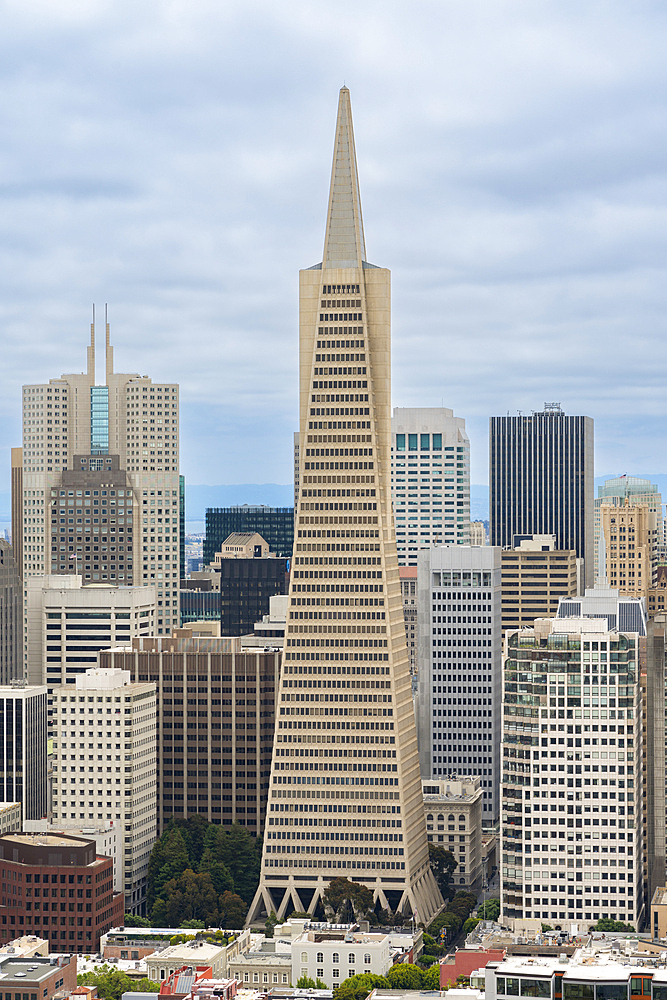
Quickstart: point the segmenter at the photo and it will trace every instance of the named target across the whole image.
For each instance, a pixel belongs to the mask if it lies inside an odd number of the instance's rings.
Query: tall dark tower
[[[557,404],[545,404],[545,411],[526,416],[490,417],[490,545],[513,547],[517,537],[539,534],[555,534],[557,549],[574,550],[584,561],[586,587],[592,587],[594,582],[594,447],[592,418],[583,416],[567,416]]]

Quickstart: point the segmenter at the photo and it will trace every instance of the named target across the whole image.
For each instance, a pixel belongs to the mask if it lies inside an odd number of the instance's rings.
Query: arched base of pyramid
[[[262,877],[246,919],[246,926],[258,922],[263,922],[273,911],[279,919],[285,919],[291,911],[306,912],[313,915],[331,880],[340,875],[332,870],[328,876],[319,875],[315,878],[304,880],[303,876],[292,874],[279,880],[270,876]],[[382,879],[353,878],[352,881],[360,882],[373,892],[374,903],[379,902],[383,909],[409,911],[417,914],[416,921],[428,926],[444,908],[445,904],[431,870],[427,868],[414,882],[387,882]],[[400,892],[400,897],[397,905],[391,905],[387,894],[395,900]]]

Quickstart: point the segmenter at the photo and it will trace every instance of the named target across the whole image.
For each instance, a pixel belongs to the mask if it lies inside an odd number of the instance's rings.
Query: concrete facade
[[[502,550],[502,625],[503,633],[526,626],[530,627],[536,618],[556,616],[560,598],[574,597],[578,592],[577,556],[575,550],[563,551],[555,549],[555,535],[537,535],[522,541],[517,548]]]
[[[479,776],[460,778],[453,774],[448,778],[423,780],[424,806],[428,841],[451,852],[455,857],[459,866],[452,875],[452,883],[458,889],[479,893],[483,880],[482,830],[482,803],[483,793]]]
[[[25,581],[26,602],[24,615],[27,627],[26,664],[29,682],[52,685],[75,683],[77,677],[98,664],[99,650],[135,637],[154,634],[156,626],[156,587],[117,587],[102,585],[84,586],[81,575],[30,577]]]
[[[53,749],[53,823],[65,830],[81,828],[83,821],[113,821],[123,833],[122,867],[121,872],[126,911],[141,914],[145,909],[148,863],[151,849],[158,835],[156,816],[157,790],[157,761],[156,686],[152,682],[132,683],[129,672],[97,668],[77,677],[75,685],[54,686],[51,697]]]
[[[392,484],[398,560],[400,565],[416,566],[419,548],[442,544],[470,544],[470,446],[464,419],[454,416],[451,409],[440,407],[394,408],[391,423],[392,447]]]
[[[300,271],[300,491],[279,699],[280,708],[271,769],[271,798],[263,849],[260,884],[248,915],[249,922],[272,910],[282,917],[288,908],[314,913],[335,866],[337,873],[363,880],[381,908],[418,910],[427,923],[444,905],[429,865],[409,669],[392,512],[391,461],[390,273],[366,261],[349,92],[344,86],[340,92],[333,167],[322,263]],[[307,810],[309,827],[304,844],[300,821]]]
[[[497,820],[500,810],[499,788],[500,782],[499,760],[502,670],[501,623],[501,550],[491,546],[478,547],[451,545],[420,551],[418,577],[418,681],[416,709],[422,779],[444,776],[455,771],[460,775],[479,775],[483,790],[482,820],[486,826]]]

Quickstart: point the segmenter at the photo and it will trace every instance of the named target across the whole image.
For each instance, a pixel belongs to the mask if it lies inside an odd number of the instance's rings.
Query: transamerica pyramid
[[[367,262],[360,199],[349,90],[340,90],[323,262],[300,272],[300,442],[299,493],[283,663],[277,701],[275,734],[260,883],[248,915],[248,922],[273,911],[281,918],[294,910],[314,913],[331,879],[342,877],[364,884],[373,892],[377,909],[417,913],[417,921],[429,923],[444,905],[430,868],[393,521],[390,482],[390,272]]]

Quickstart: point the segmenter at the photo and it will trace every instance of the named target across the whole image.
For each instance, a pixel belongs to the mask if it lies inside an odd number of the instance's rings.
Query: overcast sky
[[[393,272],[393,405],[448,405],[466,419],[472,441],[472,482],[486,483],[488,415],[542,408],[545,400],[596,418],[596,473],[666,472],[667,174],[667,6],[659,2],[458,0],[313,3],[222,0],[4,0],[0,6],[0,354],[1,488],[9,488],[9,446],[20,443],[20,384],[83,370],[92,302],[109,303],[117,369],[181,383],[181,467],[190,483],[290,482],[297,411],[297,271],[321,259],[338,89],[344,82],[351,88],[368,258]]]

